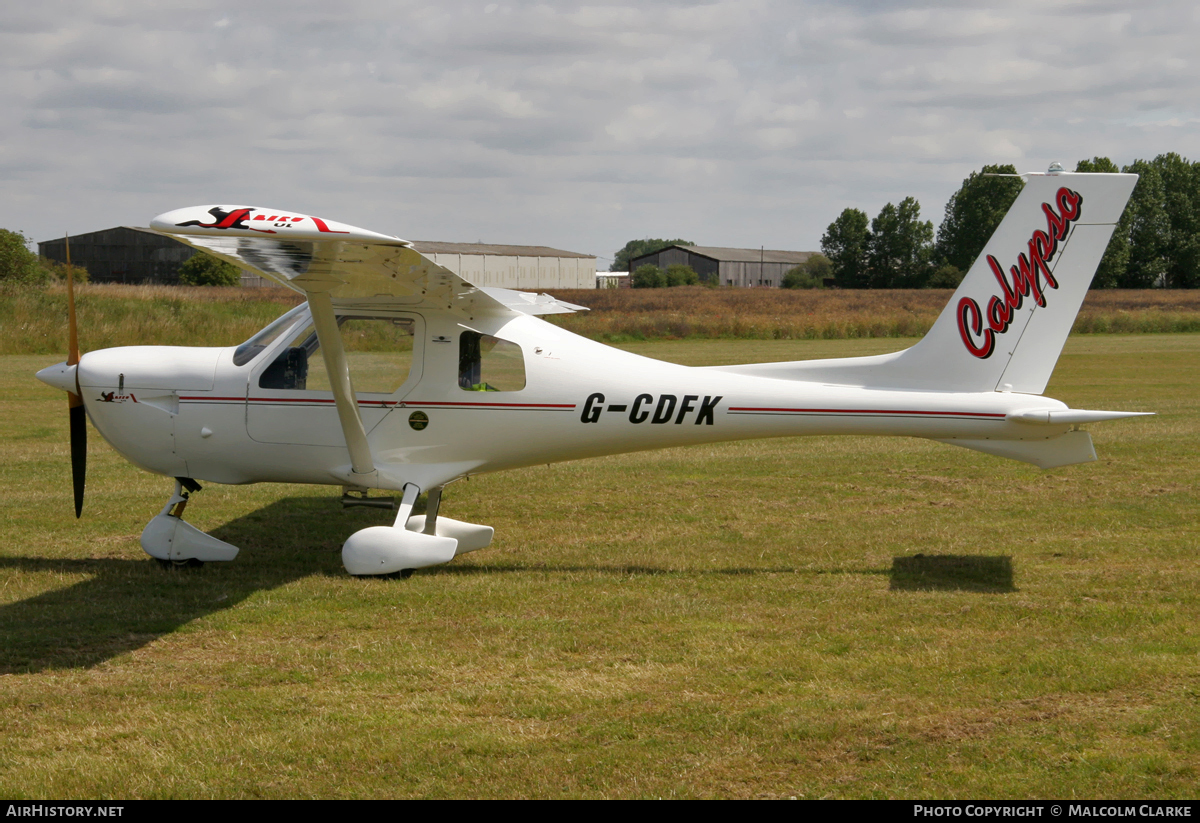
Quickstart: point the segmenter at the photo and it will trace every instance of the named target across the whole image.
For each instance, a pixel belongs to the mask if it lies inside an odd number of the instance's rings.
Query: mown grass
[[[405,580],[352,580],[341,570],[338,547],[351,531],[387,520],[387,513],[339,510],[336,489],[291,486],[207,487],[187,510],[190,521],[243,548],[237,562],[167,574],[141,553],[136,536],[166,498],[169,481],[134,470],[92,433],[84,520],[71,517],[65,402],[30,376],[56,356],[0,358],[0,516],[6,538],[0,552],[0,795],[13,797],[1194,797],[1200,763],[1200,507],[1196,502],[1200,336],[1073,336],[1047,393],[1081,407],[1159,411],[1159,416],[1094,426],[1099,463],[1047,471],[925,441],[860,438],[785,439],[643,453],[479,477],[448,488],[445,514],[497,527],[495,546]],[[633,342],[638,353],[693,364],[877,353],[912,341],[699,341]]]
[[[683,287],[667,289],[569,290],[554,292],[560,299],[590,307],[592,311],[546,318],[573,332],[607,342],[683,339],[807,340],[918,337],[926,333],[952,295],[948,290],[842,290],[716,289]],[[88,284],[79,289],[78,310],[85,349],[133,344],[233,345],[248,338],[271,319],[300,302],[296,293],[281,289],[201,288]],[[1075,333],[1179,333],[1200,331],[1200,290],[1113,290],[1090,292],[1076,321]],[[0,354],[43,354],[63,349],[66,300],[62,286],[42,289],[0,290]]]

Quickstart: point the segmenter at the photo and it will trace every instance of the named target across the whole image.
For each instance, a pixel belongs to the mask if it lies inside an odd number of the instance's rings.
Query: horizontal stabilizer
[[[499,303],[512,310],[529,315],[542,315],[568,313],[590,310],[585,307],[559,300],[546,293],[538,294],[494,287],[481,287],[480,290]]]
[[[1095,461],[1097,458],[1090,434],[1081,430],[1042,440],[994,440],[938,439],[942,442],[993,455],[1030,463],[1044,469]]]

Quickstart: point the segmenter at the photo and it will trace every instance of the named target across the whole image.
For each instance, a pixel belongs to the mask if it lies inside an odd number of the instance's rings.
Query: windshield
[[[307,308],[307,303],[302,303],[281,316],[241,345],[235,351],[233,361],[236,366],[242,366],[252,361],[256,356],[290,328],[298,320],[298,316]]]

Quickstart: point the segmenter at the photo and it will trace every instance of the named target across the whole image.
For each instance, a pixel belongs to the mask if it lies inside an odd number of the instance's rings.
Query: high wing
[[[162,214],[151,221],[151,228],[201,249],[245,269],[249,269],[308,296],[324,293],[335,303],[384,302],[414,308],[450,310],[469,320],[478,314],[513,313],[540,315],[587,310],[548,296],[475,285],[417,252],[409,241],[304,214],[252,207],[218,205],[189,207]]]
[[[584,308],[555,300],[550,296],[479,287],[418,253],[408,241],[305,214],[253,207],[216,205],[191,207],[162,214],[151,221],[151,227],[243,268],[250,269],[307,296],[354,473],[365,478],[376,471],[359,410],[333,305],[380,303],[408,308],[449,311],[467,322],[486,314],[549,314],[575,311]]]

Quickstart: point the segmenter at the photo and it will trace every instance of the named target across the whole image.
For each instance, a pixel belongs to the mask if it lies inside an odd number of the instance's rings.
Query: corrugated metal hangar
[[[595,256],[538,246],[528,246],[412,241],[416,250],[477,285],[521,289],[572,288],[597,288]],[[177,284],[179,267],[196,252],[190,246],[146,228],[121,226],[70,237],[71,259],[74,264],[86,267],[92,282],[148,283]],[[38,243],[39,255],[65,263],[64,239],[60,238]],[[244,272],[243,285],[272,285],[271,281]]]
[[[574,288],[585,289],[596,288],[596,257],[542,246],[525,246],[448,243],[425,241],[412,241],[415,250],[476,285],[517,289]]]
[[[178,282],[178,267],[197,252],[191,247],[146,228],[121,226],[70,237],[71,260],[73,264],[85,267],[92,282],[146,283],[174,284]],[[38,243],[38,255],[59,262],[66,262],[64,237]]]
[[[688,265],[698,274],[703,282],[714,282],[720,285],[748,287],[779,287],[786,272],[809,259],[815,252],[674,245],[660,251],[631,259],[630,272],[643,265],[651,264],[663,269],[674,264]]]

